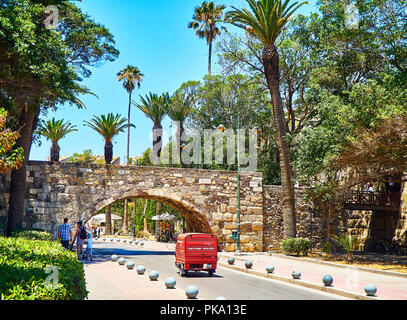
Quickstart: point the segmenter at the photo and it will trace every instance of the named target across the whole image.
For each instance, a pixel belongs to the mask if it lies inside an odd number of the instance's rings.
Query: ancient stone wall
[[[400,216],[400,218],[395,231],[395,235],[393,239],[397,242],[403,245],[407,245],[407,175],[406,175],[402,177],[401,194]]]
[[[321,249],[325,241],[326,241],[328,225],[326,217],[321,210],[317,210],[313,211],[311,203],[305,200],[305,194],[303,189],[295,189],[297,220],[297,237],[307,238],[311,239],[312,248]],[[282,194],[282,190],[281,186],[267,186],[263,186],[264,192],[264,210],[263,223],[264,227],[263,234],[264,239],[263,240],[265,249],[275,249],[280,248],[282,240],[284,239],[283,232]]]
[[[24,227],[32,227],[47,230],[56,237],[57,227],[66,216],[72,224],[79,220],[86,221],[107,205],[126,198],[146,198],[166,203],[179,211],[186,219],[194,231],[215,233],[219,238],[219,242],[229,251],[235,250],[235,244],[232,238],[232,233],[237,227],[236,211],[237,207],[237,172],[171,168],[124,166],[112,166],[89,164],[34,162],[29,163],[27,170],[27,186],[26,193],[27,209],[24,220]],[[261,173],[246,173],[241,175],[241,235],[243,251],[263,251],[263,193]],[[0,180],[2,188],[1,197],[1,213],[6,215],[7,209],[3,204],[8,203],[8,195],[3,186],[8,184],[3,176]]]

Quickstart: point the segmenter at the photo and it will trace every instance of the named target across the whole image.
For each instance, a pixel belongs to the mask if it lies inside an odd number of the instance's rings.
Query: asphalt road
[[[220,296],[224,297],[228,300],[341,300],[345,298],[334,295],[273,280],[251,275],[221,267],[218,267],[213,277],[208,277],[208,272],[190,272],[185,278],[179,275],[178,270],[175,266],[175,261],[174,252],[152,251],[119,244],[95,242],[94,245],[94,253],[109,259],[111,255],[116,254],[129,260],[135,261],[136,266],[143,264],[146,268],[147,272],[154,270],[158,271],[160,276],[159,279],[164,281],[168,277],[172,277],[176,279],[178,289],[185,290],[188,285],[196,285],[199,289],[199,298],[205,300],[213,300]]]

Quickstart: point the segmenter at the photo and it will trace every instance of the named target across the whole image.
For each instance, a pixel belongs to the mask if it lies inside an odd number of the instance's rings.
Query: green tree
[[[124,131],[128,126],[126,118],[122,118],[120,114],[115,115],[112,113],[106,114],[108,115],[95,116],[89,121],[84,121],[84,125],[90,127],[103,137],[105,141],[105,145],[104,150],[105,160],[106,164],[111,164],[113,157],[113,144],[112,142],[115,136]]]
[[[252,37],[259,40],[263,45],[263,49],[261,58],[268,87],[272,100],[274,119],[278,140],[283,193],[283,201],[284,235],[285,239],[296,237],[296,219],[294,193],[292,182],[292,170],[290,158],[289,147],[286,140],[287,128],[284,119],[280,89],[280,58],[276,45],[276,41],[283,29],[292,17],[295,11],[307,2],[299,4],[296,2],[290,5],[288,0],[283,2],[280,0],[246,0],[250,7],[250,10],[244,8],[240,9],[233,7],[234,10],[227,13],[227,19],[234,25],[244,29]]]
[[[63,120],[55,120],[55,118],[50,119],[52,120],[44,121],[40,122],[37,129],[34,133],[44,136],[48,140],[52,141],[52,145],[50,151],[50,160],[53,161],[59,162],[60,152],[60,148],[58,142],[68,134],[77,131],[76,126],[71,125],[69,121],[64,122]]]
[[[20,137],[15,145],[24,149],[24,161],[20,169],[12,171],[11,178],[7,233],[9,236],[14,229],[22,226],[25,211],[24,200],[26,181],[26,168],[34,132],[38,123],[41,111],[45,111],[49,108],[57,108],[59,104],[68,103],[82,108],[83,104],[78,99],[78,94],[89,93],[88,89],[80,85],[79,81],[84,77],[89,77],[91,73],[89,68],[104,61],[113,61],[118,56],[118,52],[114,47],[114,41],[112,36],[106,28],[95,22],[69,1],[60,0],[53,3],[59,7],[59,24],[56,30],[47,29],[44,24],[45,14],[45,6],[49,5],[48,1],[8,0],[0,8],[0,45],[2,49],[0,53],[0,88],[2,99],[8,101],[7,108],[14,120],[15,129],[21,128]],[[82,30],[89,30],[85,34]]]
[[[226,6],[222,5],[218,5],[214,2],[208,2],[204,1],[201,5],[196,7],[192,22],[189,22],[188,27],[196,30],[196,36],[202,39],[206,39],[207,43],[209,47],[208,68],[208,72],[209,78],[211,75],[212,48],[213,42],[221,33],[221,29],[217,25],[223,21],[223,13]],[[223,27],[224,31],[226,29]]]
[[[12,169],[16,169],[21,166],[24,158],[24,152],[22,148],[15,149],[14,146],[19,136],[19,133],[6,128],[7,112],[2,108],[0,108],[0,174],[11,171]]]

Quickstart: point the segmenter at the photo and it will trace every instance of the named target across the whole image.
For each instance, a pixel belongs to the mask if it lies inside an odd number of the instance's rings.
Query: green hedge
[[[310,241],[309,239],[301,238],[293,238],[289,239],[283,240],[282,245],[283,252],[287,254],[294,254],[298,255],[301,253],[305,256],[307,256],[310,248]]]
[[[0,300],[81,300],[86,299],[87,295],[83,265],[77,258],[76,253],[63,249],[58,242],[38,240],[29,240],[22,238],[8,238],[0,237]],[[49,275],[44,272],[48,265],[58,267],[59,281],[57,288],[51,288],[47,286],[45,281]]]
[[[51,241],[53,236],[49,233],[45,231],[38,229],[20,229],[18,230],[17,230],[12,233],[12,237],[22,238],[30,240],[40,240]]]

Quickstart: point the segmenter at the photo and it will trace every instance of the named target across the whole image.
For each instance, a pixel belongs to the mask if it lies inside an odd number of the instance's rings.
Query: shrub
[[[23,238],[29,240],[38,240],[51,241],[53,236],[49,233],[45,231],[38,229],[18,229],[12,233],[12,237],[21,238]]]
[[[289,239],[283,240],[282,245],[283,252],[287,254],[296,254],[297,256],[301,253],[305,256],[307,256],[310,248],[310,241],[309,239],[299,238],[293,238]]]
[[[358,245],[357,240],[357,238],[352,238],[350,234],[349,236],[347,233],[340,237],[335,235],[331,236],[331,239],[335,241],[339,246],[345,250],[346,254],[346,260],[350,262],[351,261],[353,260],[353,256],[352,251],[355,250]]]
[[[0,300],[83,300],[87,295],[83,265],[77,258],[76,253],[63,249],[59,243],[51,241],[35,240],[29,240],[22,238],[8,238],[0,237]],[[46,280],[49,274],[45,273],[46,266],[55,266],[58,270],[59,281],[56,288],[51,288],[46,284]]]

